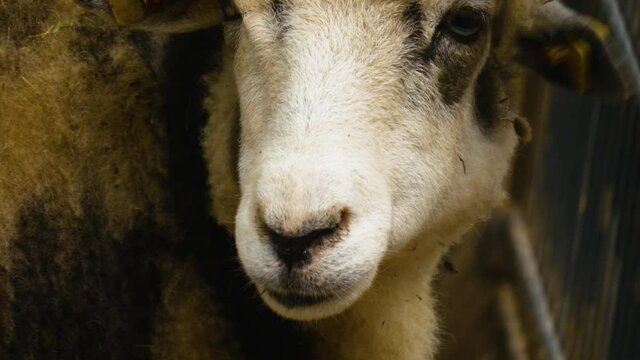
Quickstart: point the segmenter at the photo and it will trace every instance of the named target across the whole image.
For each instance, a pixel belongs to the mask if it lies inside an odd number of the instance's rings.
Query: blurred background
[[[494,220],[477,229],[453,252],[438,281],[437,289],[440,309],[444,314],[442,329],[442,360],[473,359],[604,359],[623,360],[640,359],[640,99],[638,95],[625,102],[612,103],[581,97],[563,89],[547,85],[534,75],[529,75],[522,87],[521,112],[528,118],[533,130],[533,141],[522,147],[512,181],[512,202],[508,208],[495,215]],[[637,70],[640,51],[640,0],[564,0],[567,4],[608,24],[622,51],[620,56],[631,62],[636,71],[629,75],[640,89],[640,74]]]

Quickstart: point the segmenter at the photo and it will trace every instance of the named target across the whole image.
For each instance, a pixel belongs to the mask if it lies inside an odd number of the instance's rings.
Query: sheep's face
[[[293,319],[316,319],[339,313],[355,302],[370,286],[384,261],[419,246],[437,248],[448,235],[472,224],[503,198],[502,184],[517,140],[511,121],[502,120],[498,107],[500,92],[492,77],[484,75],[492,48],[492,21],[497,7],[494,0],[355,1],[351,0],[327,1],[305,0],[264,1],[236,1],[244,19],[233,30],[236,50],[235,71],[240,99],[241,121],[241,144],[239,163],[241,199],[236,221],[236,242],[242,264],[266,303],[277,313]]]

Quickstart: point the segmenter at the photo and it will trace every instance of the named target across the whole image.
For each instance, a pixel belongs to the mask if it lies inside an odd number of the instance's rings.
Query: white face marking
[[[439,237],[474,223],[505,196],[501,187],[517,140],[511,125],[498,123],[489,135],[482,132],[476,119],[475,82],[489,55],[490,28],[485,28],[474,41],[459,41],[441,27],[452,8],[474,8],[491,17],[492,1],[423,1],[418,4],[419,31],[407,22],[408,1],[341,0],[332,2],[305,0],[283,1],[283,14],[274,14],[268,1],[237,1],[244,18],[238,34],[235,69],[241,108],[241,140],[239,175],[242,196],[236,219],[236,241],[243,267],[258,288],[265,302],[282,316],[298,319],[311,319],[329,316],[350,307],[370,286],[384,258],[410,245],[420,237],[427,243],[435,233]],[[305,252],[298,247],[312,231],[324,231]],[[282,259],[297,251],[304,253],[293,266]],[[419,41],[407,39],[418,34]]]

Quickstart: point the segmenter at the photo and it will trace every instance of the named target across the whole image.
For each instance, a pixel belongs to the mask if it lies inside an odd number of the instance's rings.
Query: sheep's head
[[[556,9],[538,10],[543,5],[522,0],[271,0],[236,0],[236,5],[243,18],[227,25],[230,45],[235,49],[235,75],[240,101],[241,144],[238,163],[241,198],[236,218],[236,242],[242,265],[267,304],[282,316],[297,319],[316,319],[339,313],[358,300],[371,285],[382,263],[391,256],[401,257],[405,248],[448,246],[439,243],[475,223],[505,198],[504,183],[519,136],[526,127],[510,109],[509,66],[519,54],[528,53],[527,64],[539,64],[551,48],[593,31],[559,4],[546,5]],[[554,64],[535,66],[556,76],[561,72]],[[598,36],[585,37],[590,45],[598,40]],[[521,52],[521,45],[529,46],[531,51]],[[604,64],[606,55],[596,58]]]
[[[235,70],[241,109],[241,144],[239,171],[242,196],[236,220],[236,240],[242,264],[268,305],[283,316],[305,320],[336,314],[354,303],[370,286],[384,258],[421,242],[436,242],[482,218],[491,207],[504,198],[503,183],[517,139],[513,124],[516,117],[500,107],[509,103],[501,88],[492,57],[492,21],[499,9],[495,1],[296,1],[237,1],[244,18],[235,35]]]
[[[315,319],[339,313],[355,302],[371,285],[382,263],[391,256],[402,257],[405,249],[419,246],[433,248],[475,223],[505,198],[504,183],[518,138],[527,128],[510,109],[509,66],[517,52],[517,43],[523,39],[529,9],[524,1],[462,0],[380,1],[253,0],[235,2],[244,18],[230,37],[236,50],[235,71],[241,110],[241,146],[239,160],[241,199],[236,219],[236,241],[243,266],[268,305],[282,316],[298,319]]]

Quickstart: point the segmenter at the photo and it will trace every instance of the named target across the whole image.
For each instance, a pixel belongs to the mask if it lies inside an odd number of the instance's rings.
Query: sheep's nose
[[[339,241],[340,233],[346,226],[347,217],[346,211],[342,211],[333,216],[322,216],[319,218],[308,218],[301,222],[304,225],[296,227],[265,223],[270,242],[279,259],[290,269],[308,264],[316,253]]]

